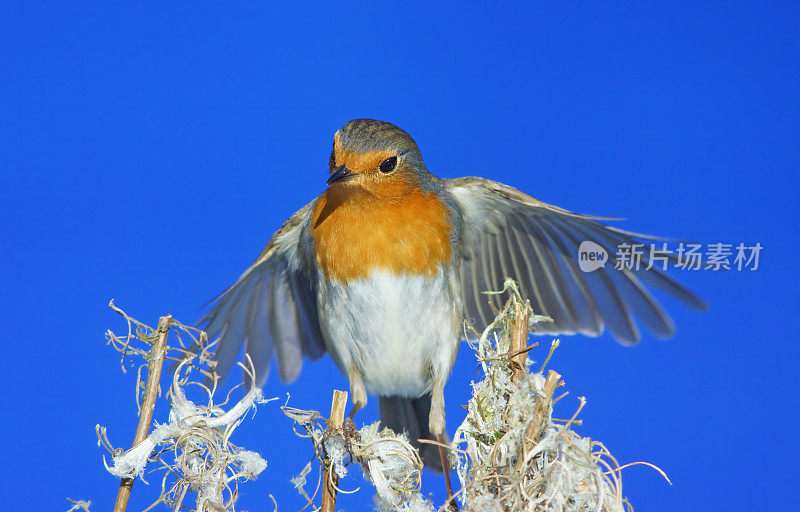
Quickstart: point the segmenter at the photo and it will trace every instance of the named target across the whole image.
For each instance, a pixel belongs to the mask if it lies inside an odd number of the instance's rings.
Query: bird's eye
[[[381,172],[388,174],[395,170],[397,163],[397,156],[392,156],[381,163],[379,167]]]

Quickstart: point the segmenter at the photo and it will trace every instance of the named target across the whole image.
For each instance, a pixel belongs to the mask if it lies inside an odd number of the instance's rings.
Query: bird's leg
[[[348,419],[352,420],[357,411],[363,408],[367,402],[367,396],[366,391],[361,374],[358,369],[352,366],[348,373],[352,404],[352,408],[348,416]]]
[[[457,512],[458,508],[457,504],[454,498],[452,486],[450,478],[450,467],[445,447],[442,445],[446,444],[445,427],[444,394],[443,395],[444,384],[444,380],[435,377],[432,392],[431,408],[429,415],[429,429],[432,434],[440,444],[438,447],[446,484],[447,496],[447,503],[452,511]]]

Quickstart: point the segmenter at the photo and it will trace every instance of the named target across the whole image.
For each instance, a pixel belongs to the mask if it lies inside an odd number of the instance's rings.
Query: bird
[[[210,339],[219,339],[215,357],[219,375],[228,375],[243,347],[255,369],[248,385],[263,386],[274,355],[282,382],[297,380],[305,359],[317,360],[327,352],[348,380],[353,404],[350,417],[367,403],[367,391],[378,396],[380,421],[397,432],[406,432],[420,450],[424,465],[446,473],[449,466],[442,450],[418,439],[445,440],[444,387],[453,366],[466,322],[486,327],[500,305],[497,296],[482,292],[501,289],[506,277],[514,277],[536,313],[551,319],[537,326],[537,334],[599,336],[606,328],[620,342],[632,345],[641,339],[634,317],[660,338],[673,336],[675,325],[648,289],[657,288],[698,311],[707,308],[703,300],[656,266],[630,268],[616,264],[618,246],[657,239],[604,224],[612,218],[578,214],[538,200],[512,187],[482,177],[438,178],[427,169],[417,144],[407,132],[389,122],[355,118],[334,133],[325,191],[291,216],[274,234],[258,257],[231,286],[212,301],[213,305],[201,321]],[[609,262],[594,272],[583,272],[578,265],[578,248],[587,239],[606,251]]]

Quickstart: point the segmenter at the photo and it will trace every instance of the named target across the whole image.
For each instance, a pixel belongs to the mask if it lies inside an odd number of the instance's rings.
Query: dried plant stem
[[[520,378],[527,373],[526,363],[527,355],[526,349],[529,329],[529,301],[523,304],[518,301],[514,301],[514,316],[512,322],[510,336],[510,346],[509,350],[512,355],[512,359],[516,364],[514,367],[514,378]]]
[[[167,347],[166,343],[170,325],[172,321],[172,317],[168,315],[160,318],[156,331],[157,337],[149,354],[148,373],[142,405],[140,409],[139,420],[132,447],[136,446],[146,438],[151,425],[156,401],[159,391],[159,383]],[[130,478],[123,478],[120,484],[113,512],[125,512],[134,480]]]
[[[526,464],[527,454],[536,443],[544,426],[547,424],[546,420],[549,413],[548,409],[550,406],[554,392],[560,381],[561,375],[551,369],[548,374],[543,387],[544,395],[541,400],[537,401],[532,418],[526,430],[523,456],[521,459],[521,464]]]
[[[336,473],[331,470],[330,466],[325,466],[323,473],[323,490],[321,498],[321,512],[335,512],[338,477]],[[331,413],[327,425],[328,433],[342,428],[348,393],[343,391],[334,390],[331,407]]]

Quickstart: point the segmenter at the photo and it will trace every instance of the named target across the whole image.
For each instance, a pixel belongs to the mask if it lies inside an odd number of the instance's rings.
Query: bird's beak
[[[333,174],[332,173],[326,183],[328,186],[336,182],[349,180],[355,177],[355,174],[353,173],[343,165],[336,168]]]

